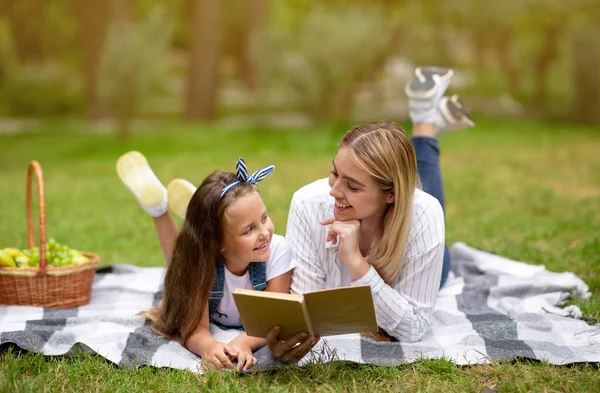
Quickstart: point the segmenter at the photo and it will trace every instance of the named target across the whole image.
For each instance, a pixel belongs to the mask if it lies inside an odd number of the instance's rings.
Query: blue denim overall
[[[242,328],[242,326],[225,326],[213,320],[212,316],[217,310],[224,295],[225,275],[225,269],[222,257],[215,258],[216,277],[209,298],[209,314],[210,322],[215,324],[215,325],[227,328]],[[266,262],[251,262],[248,267],[248,271],[252,287],[251,289],[263,291],[266,287]]]

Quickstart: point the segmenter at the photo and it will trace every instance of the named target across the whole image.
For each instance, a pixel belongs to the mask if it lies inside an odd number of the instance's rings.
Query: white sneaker
[[[130,151],[120,157],[117,161],[116,167],[117,173],[122,182],[126,185],[136,198],[140,207],[154,217],[158,217],[166,213],[168,205],[167,200],[167,190],[156,176],[150,167],[145,157],[139,151]]]
[[[185,219],[188,204],[197,189],[191,182],[183,179],[174,179],[168,184],[167,188],[168,200],[169,206],[174,213],[181,218]]]
[[[468,110],[461,99],[456,95],[449,97],[443,97],[439,104],[436,118],[434,124],[435,129],[437,133],[463,129],[476,126]]]
[[[440,67],[431,67],[419,67],[415,69],[415,78],[405,85],[405,92],[409,99],[409,115],[413,123],[434,123],[440,101],[449,85],[454,73],[452,69]]]

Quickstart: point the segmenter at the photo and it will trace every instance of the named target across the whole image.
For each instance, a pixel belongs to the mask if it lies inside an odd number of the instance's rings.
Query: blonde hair
[[[367,259],[387,284],[392,285],[398,281],[401,271],[411,222],[414,191],[420,184],[418,175],[415,150],[412,141],[400,127],[391,121],[378,121],[357,126],[347,132],[340,142],[339,147],[348,149],[351,160],[368,173],[380,189],[385,192],[391,191],[394,195],[394,202],[388,205],[384,214],[381,231],[376,234]]]

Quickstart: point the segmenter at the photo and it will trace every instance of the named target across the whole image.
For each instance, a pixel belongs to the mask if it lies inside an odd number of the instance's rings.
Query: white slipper
[[[145,157],[139,151],[131,151],[118,158],[116,166],[117,174],[121,180],[135,196],[140,206],[147,212],[154,217],[161,216],[167,212],[167,190],[156,176],[150,167]]]
[[[174,179],[167,185],[167,190],[169,206],[174,213],[181,218],[185,219],[188,204],[197,188],[189,181],[182,179]]]

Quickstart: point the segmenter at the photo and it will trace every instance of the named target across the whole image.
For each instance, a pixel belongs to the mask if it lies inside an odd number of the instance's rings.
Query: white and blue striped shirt
[[[395,338],[405,341],[412,342],[420,340],[430,323],[430,319],[440,286],[445,238],[444,214],[440,204],[434,197],[416,188],[413,201],[413,214],[402,268],[399,279],[395,285],[391,286],[386,283],[372,266],[364,276],[355,281],[350,280],[349,285],[370,285],[373,297],[378,325]],[[291,288],[292,293],[302,293],[342,286],[344,264],[337,256],[338,247],[325,242],[329,226],[320,226],[319,221],[333,217],[334,198],[329,195],[330,188],[327,177],[304,186],[293,195],[287,223],[286,238],[292,250],[295,268],[292,279]]]

